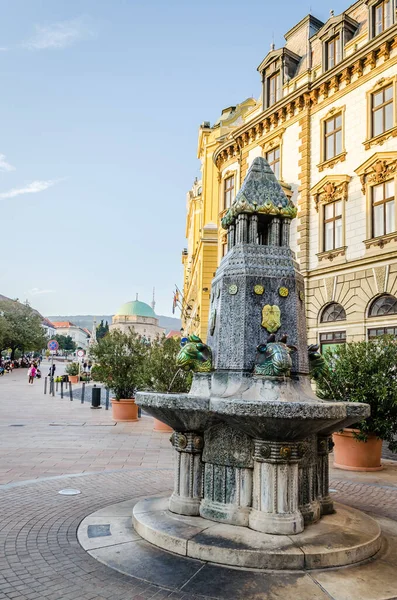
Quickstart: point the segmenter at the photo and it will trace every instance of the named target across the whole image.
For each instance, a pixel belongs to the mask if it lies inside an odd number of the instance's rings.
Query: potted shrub
[[[326,367],[316,376],[317,392],[320,398],[342,401],[368,403],[372,409],[370,417],[334,435],[334,466],[342,469],[362,471],[374,471],[382,469],[381,462],[382,441],[388,441],[390,451],[397,451],[397,372],[397,341],[393,338],[385,336],[374,340],[349,343],[338,347],[334,352],[326,354]]]
[[[192,379],[192,373],[184,371],[176,366],[176,358],[180,350],[180,339],[176,338],[167,338],[163,336],[155,339],[150,345],[148,349],[148,357],[145,366],[144,373],[143,388],[148,391],[167,393],[179,393],[188,392],[190,388]],[[154,417],[154,431],[169,432],[173,431],[171,427]]]
[[[65,370],[68,375],[68,379],[70,383],[78,383],[79,381],[79,364],[76,362],[72,362],[69,364],[67,364]]]
[[[135,393],[142,380],[144,365],[147,353],[147,348],[138,335],[132,330],[128,333],[124,333],[118,330],[114,330],[99,340],[90,350],[90,355],[95,361],[95,378],[102,382],[115,396],[111,399],[113,421],[138,421],[138,408],[135,402]]]

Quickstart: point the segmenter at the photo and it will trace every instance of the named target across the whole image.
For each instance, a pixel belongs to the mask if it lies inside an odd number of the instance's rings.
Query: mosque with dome
[[[143,337],[150,341],[166,333],[166,329],[159,326],[159,320],[154,312],[155,304],[153,297],[152,306],[143,302],[138,300],[138,294],[136,300],[128,302],[122,305],[117,312],[112,318],[112,323],[109,328],[111,331],[117,329],[123,332],[128,332],[130,328]]]

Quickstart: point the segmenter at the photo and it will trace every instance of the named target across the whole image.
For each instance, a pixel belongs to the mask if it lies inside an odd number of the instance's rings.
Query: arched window
[[[336,303],[332,303],[325,308],[322,313],[321,318],[321,323],[326,323],[346,320],[346,314],[345,310],[342,305]]]
[[[197,194],[198,196],[202,194],[202,187],[200,186],[197,191]]]
[[[368,317],[377,317],[381,316],[397,314],[397,298],[389,294],[384,294],[374,300],[370,306],[368,313]]]

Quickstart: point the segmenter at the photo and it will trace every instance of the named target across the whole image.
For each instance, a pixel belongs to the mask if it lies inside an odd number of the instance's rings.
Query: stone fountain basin
[[[136,396],[136,402],[149,414],[170,426],[176,431],[185,432],[190,431],[201,432],[218,423],[225,422],[236,429],[243,431],[250,436],[258,439],[292,441],[302,439],[315,434],[328,434],[355,423],[370,415],[370,408],[367,404],[318,401],[265,401],[261,400],[251,401],[234,398],[230,399],[213,397],[209,398],[191,396],[187,394],[164,394],[140,392]]]
[[[316,402],[257,401],[253,402],[241,400],[229,400],[221,398],[211,398],[210,406],[212,411],[218,418],[236,429],[243,431],[252,437],[272,441],[293,441],[300,440],[315,434],[329,434],[342,428],[355,423],[370,415],[370,406],[365,404],[320,401]]]
[[[144,392],[140,392],[136,394],[136,403],[152,416],[172,427],[175,431],[186,432],[202,432],[206,429],[219,422],[210,408],[210,398],[191,396],[187,394],[164,394]]]

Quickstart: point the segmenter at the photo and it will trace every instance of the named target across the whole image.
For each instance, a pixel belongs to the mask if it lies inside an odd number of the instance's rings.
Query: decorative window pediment
[[[380,152],[375,154],[361,165],[355,172],[360,178],[362,186],[362,192],[365,194],[368,185],[375,185],[381,183],[394,176],[397,172],[397,152]]]
[[[348,185],[351,179],[351,177],[347,175],[328,175],[319,181],[311,190],[315,203],[316,210],[318,211],[319,205],[326,204],[339,200],[347,200],[348,196]]]

